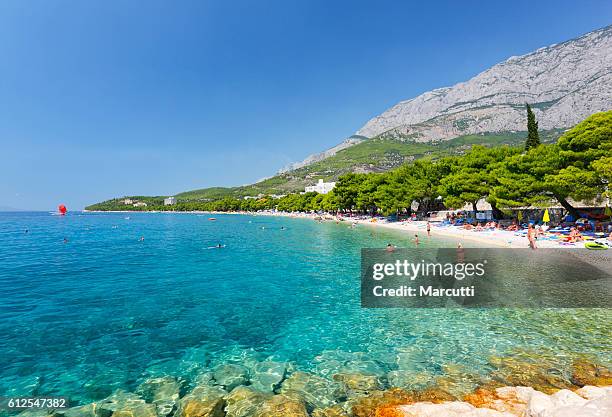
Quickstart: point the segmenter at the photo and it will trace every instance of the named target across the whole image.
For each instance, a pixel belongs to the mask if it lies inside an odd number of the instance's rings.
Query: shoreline
[[[129,210],[119,211],[93,211],[83,210],[84,213],[143,213],[158,214],[162,213],[183,214],[237,215],[263,216],[312,219],[321,218],[325,221],[332,221],[350,223],[373,227],[379,227],[404,233],[418,233],[420,239],[427,236],[426,227],[427,221],[410,221],[392,222],[382,221],[378,218],[357,219],[328,214],[321,215],[310,213],[262,212],[227,212],[205,211],[133,211]],[[450,226],[442,227],[436,222],[431,222],[431,236],[449,240],[455,240],[457,245],[464,240],[484,245],[479,247],[485,248],[489,247],[498,248],[502,247],[509,248],[529,248],[526,236],[515,235],[516,233],[503,230],[483,231],[467,230]],[[568,249],[583,248],[583,245],[560,245],[556,242],[546,239],[540,239],[536,242],[539,248],[551,248]]]

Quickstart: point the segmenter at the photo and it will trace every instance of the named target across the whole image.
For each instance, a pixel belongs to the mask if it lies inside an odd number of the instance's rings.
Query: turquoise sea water
[[[117,388],[132,390],[150,376],[171,375],[189,379],[220,364],[272,360],[327,377],[338,372],[366,372],[383,376],[393,371],[433,378],[459,366],[464,374],[485,375],[492,371],[491,357],[538,355],[557,365],[559,373],[567,373],[569,362],[578,354],[588,354],[606,362],[610,357],[611,320],[608,310],[519,310],[361,309],[359,289],[359,255],[361,247],[384,247],[389,241],[399,246],[411,246],[410,235],[360,226],[353,230],[345,224],[317,223],[313,220],[217,214],[217,221],[208,221],[209,215],[154,213],[70,214],[64,217],[41,213],[0,213],[0,395],[66,395],[74,401],[85,402],[102,398]],[[421,247],[449,246],[456,242],[421,238]],[[227,246],[221,249],[209,249],[219,243]]]

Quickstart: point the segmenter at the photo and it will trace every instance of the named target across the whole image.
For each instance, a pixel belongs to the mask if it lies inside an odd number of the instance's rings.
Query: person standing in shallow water
[[[528,241],[529,243],[529,247],[534,250],[537,248],[536,245],[536,232],[532,224],[529,224],[527,234]]]
[[[464,263],[465,261],[464,251],[463,247],[461,243],[458,243],[457,246],[457,263]]]
[[[431,235],[431,224],[428,220],[426,228],[427,232],[427,236],[430,237]]]
[[[419,244],[419,238],[418,234],[415,234],[414,242],[417,247]]]

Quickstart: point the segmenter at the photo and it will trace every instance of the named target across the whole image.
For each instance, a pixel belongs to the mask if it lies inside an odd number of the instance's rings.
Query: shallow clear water
[[[145,378],[158,375],[191,377],[218,364],[269,359],[292,363],[297,368],[327,376],[340,371],[362,371],[380,374],[399,369],[418,375],[440,375],[459,365],[465,374],[486,374],[491,370],[490,357],[536,355],[552,360],[563,373],[574,355],[587,353],[606,361],[610,356],[611,320],[608,310],[527,310],[361,309],[359,289],[359,255],[361,247],[384,247],[389,241],[400,246],[411,246],[410,235],[360,226],[353,230],[345,224],[317,223],[310,220],[217,214],[217,222],[208,221],[206,215],[158,213],[72,214],[62,217],[41,213],[0,213],[0,395],[19,394],[65,395],[80,403],[101,398],[117,388],[133,389]],[[421,247],[449,246],[455,242],[422,238]],[[227,246],[222,249],[208,249],[219,242]]]

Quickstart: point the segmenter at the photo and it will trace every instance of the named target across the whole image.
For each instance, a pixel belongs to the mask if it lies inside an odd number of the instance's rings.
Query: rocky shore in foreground
[[[296,370],[286,363],[267,361],[259,362],[249,367],[236,363],[223,364],[200,374],[189,384],[185,380],[171,376],[148,378],[133,393],[119,390],[102,400],[73,408],[48,412],[23,411],[21,417],[296,417],[581,417],[612,416],[612,373],[609,368],[583,359],[575,360],[571,368],[571,376],[566,378],[548,367],[546,363],[523,363],[508,359],[498,359],[498,370],[485,379],[459,373],[440,377],[423,389],[397,388],[402,380],[418,380],[418,374],[400,376],[390,373],[384,376],[365,373],[337,373],[327,377]],[[477,388],[463,395],[458,394],[460,387],[477,382]]]

